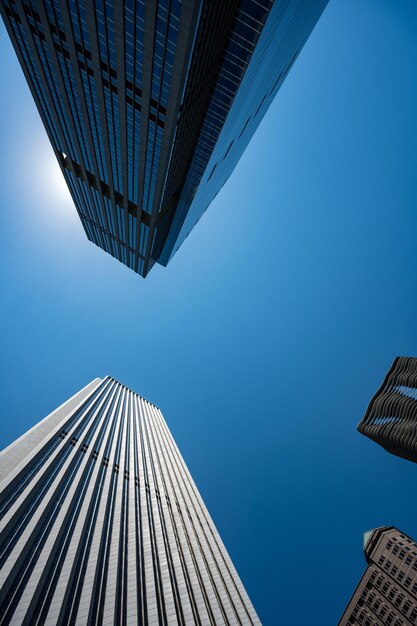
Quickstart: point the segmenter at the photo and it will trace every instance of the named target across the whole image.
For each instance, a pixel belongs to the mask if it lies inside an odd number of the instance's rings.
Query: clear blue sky
[[[395,355],[417,355],[417,4],[411,0],[332,0],[232,176],[167,269],[156,266],[145,281],[86,240],[12,49],[2,26],[0,44],[1,71],[0,138],[2,339],[1,360],[2,419],[0,445],[5,446],[96,376],[111,374],[161,408],[264,624],[335,626],[364,568],[362,531],[383,524],[395,524],[417,540],[416,466],[392,456],[356,432],[356,426]]]

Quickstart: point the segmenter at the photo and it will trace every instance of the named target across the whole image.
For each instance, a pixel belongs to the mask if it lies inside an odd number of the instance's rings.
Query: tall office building
[[[0,560],[1,568],[0,624],[49,625],[189,625],[260,625],[259,620],[160,412],[156,407],[110,377],[95,380],[7,448],[0,454],[1,510]]]
[[[386,625],[395,626],[415,626],[417,622],[417,544],[410,538],[395,528],[385,526],[365,533],[364,538],[364,551],[368,566],[353,595],[340,621],[338,626],[382,626]]]
[[[127,0],[116,2],[112,0],[1,0],[2,15],[88,238],[144,277],[156,262],[166,265],[229,177],[329,0]]]
[[[382,446],[388,451],[402,458],[417,462],[417,358],[409,357],[397,357],[394,361],[381,386],[371,401],[365,414],[358,427],[359,432],[369,437]]]

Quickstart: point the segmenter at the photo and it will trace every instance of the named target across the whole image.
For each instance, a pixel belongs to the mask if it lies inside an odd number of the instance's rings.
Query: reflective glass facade
[[[178,198],[172,216],[169,232],[163,244],[158,259],[160,263],[167,264],[186,238],[228,179],[290,70],[326,5],[328,0],[289,0],[281,2],[246,0],[238,3],[230,19],[222,53],[213,82],[212,92],[205,105],[194,150],[181,185],[177,189]],[[185,93],[185,105],[188,99]]]
[[[396,357],[381,387],[372,399],[364,416],[358,427],[359,432],[374,440],[388,451],[396,455],[412,461],[417,462],[417,358],[409,357]]]
[[[159,409],[110,377],[92,382],[0,454],[0,565],[0,624],[47,624],[51,626],[72,624],[105,625],[260,625],[259,620],[164,420]]]
[[[229,176],[326,5],[328,0],[231,0],[225,3],[221,0],[125,0],[121,3],[110,0],[69,0],[65,3],[54,0],[2,0],[2,14],[86,232],[89,239],[144,277],[155,262],[166,265]]]

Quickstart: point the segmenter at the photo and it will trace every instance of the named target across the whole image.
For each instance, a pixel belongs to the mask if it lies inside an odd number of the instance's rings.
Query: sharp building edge
[[[417,544],[409,537],[394,527],[384,526],[365,533],[364,542],[364,548],[365,556],[368,566],[357,587],[338,625],[339,626],[414,626],[417,622]]]
[[[238,625],[259,626],[260,622],[159,409],[112,378],[106,377],[91,383],[0,454],[1,483],[0,510],[0,561],[1,565],[0,624],[55,625],[77,624],[100,625]]]
[[[128,0],[113,2],[108,0],[55,2],[51,0],[2,0],[0,6],[4,21],[69,189],[88,239],[144,277],[155,263],[167,264],[227,180],[287,75],[329,0],[157,0]]]
[[[364,416],[358,427],[359,432],[372,439],[392,454],[417,463],[417,357],[396,357],[380,388],[372,399]]]

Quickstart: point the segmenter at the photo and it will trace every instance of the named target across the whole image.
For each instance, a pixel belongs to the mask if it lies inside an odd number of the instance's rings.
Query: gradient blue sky
[[[1,75],[0,138],[2,339],[1,360],[2,418],[0,448],[9,443],[97,375],[111,374],[161,408],[264,624],[334,626],[364,569],[362,531],[383,524],[395,524],[417,540],[416,466],[391,456],[354,430],[395,355],[417,355],[417,65],[417,2],[402,0],[332,0],[229,181],[167,269],[156,266],[145,281],[86,240],[3,25],[0,40]]]

